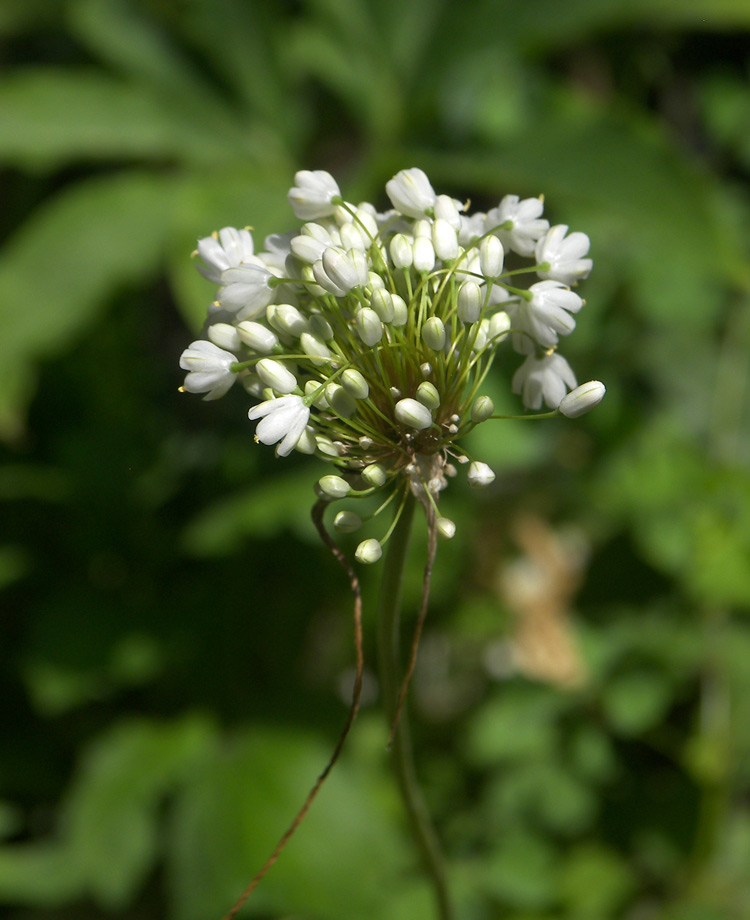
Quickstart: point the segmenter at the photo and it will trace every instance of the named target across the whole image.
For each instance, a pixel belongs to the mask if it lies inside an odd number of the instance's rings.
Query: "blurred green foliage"
[[[306,457],[280,462],[254,444],[237,393],[211,405],[180,395],[177,359],[201,320],[209,293],[187,258],[198,237],[227,224],[252,224],[258,239],[292,225],[285,195],[296,168],[329,168],[350,200],[378,199],[384,182],[399,168],[420,165],[439,189],[490,207],[507,192],[546,196],[548,214],[590,234],[595,266],[570,352],[581,379],[603,378],[609,396],[592,417],[564,424],[481,426],[476,449],[500,474],[493,490],[478,497],[454,483],[444,499],[459,535],[439,551],[432,606],[412,695],[420,773],[448,855],[461,920],[744,920],[750,909],[750,431],[747,402],[750,365],[750,145],[750,6],[746,0],[528,0],[346,0],[7,0],[0,8],[0,235],[0,591],[0,917],[91,920],[102,917],[219,920],[261,864],[327,758],[345,714],[341,691],[353,658],[345,579],[316,539],[307,515],[315,473]],[[246,908],[248,916],[313,920],[429,920],[433,904],[409,846],[390,777],[381,715],[372,700],[307,821]],[[557,598],[543,619],[513,596],[513,572]],[[376,570],[365,572],[367,656],[372,659]],[[500,411],[516,408],[500,367],[491,393]],[[406,590],[406,611],[418,603],[421,536]],[[544,541],[555,546],[573,574],[545,569]],[[539,524],[531,543],[518,539],[517,524],[531,515]]]

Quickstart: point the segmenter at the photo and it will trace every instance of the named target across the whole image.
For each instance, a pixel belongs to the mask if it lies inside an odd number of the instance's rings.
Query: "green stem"
[[[416,501],[410,492],[398,522],[390,538],[384,564],[378,634],[380,679],[387,719],[391,725],[397,709],[402,671],[399,649],[401,589]],[[406,707],[403,708],[393,739],[392,752],[394,769],[400,794],[409,818],[411,833],[420,853],[424,869],[429,877],[435,895],[439,920],[452,920],[453,914],[449,898],[443,855],[417,780]]]

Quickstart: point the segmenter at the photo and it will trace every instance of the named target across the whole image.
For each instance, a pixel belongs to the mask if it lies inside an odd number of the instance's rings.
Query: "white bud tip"
[[[414,399],[410,398],[405,398],[398,401],[395,407],[395,414],[396,418],[400,423],[416,430],[422,430],[430,427],[433,421],[431,412],[426,406]]]
[[[477,461],[473,461],[470,465],[467,476],[469,484],[475,488],[481,488],[489,485],[494,481],[495,475],[489,465],[483,462]]]
[[[560,413],[569,418],[575,418],[586,413],[598,405],[602,400],[606,392],[606,388],[600,381],[592,380],[580,385],[574,389],[563,398],[559,406]]]
[[[436,526],[438,534],[445,539],[452,539],[456,532],[456,525],[452,520],[443,517],[439,517],[436,522]]]
[[[372,564],[378,561],[382,555],[382,548],[379,542],[374,537],[361,542],[358,546],[355,552],[355,559],[361,563],[366,564]]]

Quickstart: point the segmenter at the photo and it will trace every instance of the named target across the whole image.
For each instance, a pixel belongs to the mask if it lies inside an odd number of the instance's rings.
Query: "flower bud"
[[[369,240],[365,239],[362,232],[357,224],[353,222],[349,222],[342,225],[339,230],[342,247],[347,251],[354,249],[364,251],[368,248]]]
[[[296,377],[280,362],[273,359],[264,358],[259,361],[256,366],[257,374],[266,386],[270,387],[279,394],[290,394],[297,388],[298,384]]]
[[[475,488],[482,488],[492,483],[495,479],[495,475],[489,465],[483,462],[477,461],[473,461],[469,467],[467,478],[470,485]]]
[[[334,332],[329,322],[319,313],[313,313],[309,319],[308,326],[309,332],[316,336],[324,342],[328,342],[334,338]]]
[[[484,395],[478,397],[474,402],[471,409],[471,421],[478,424],[485,421],[491,417],[494,411],[494,406],[493,402],[489,396]]]
[[[481,290],[478,284],[474,281],[466,281],[459,288],[457,300],[457,313],[460,320],[466,323],[473,323],[478,321],[480,316],[483,298]]]
[[[404,215],[413,218],[420,218],[435,204],[436,196],[427,176],[421,169],[414,167],[401,171],[386,183],[386,192],[394,207]]]
[[[372,564],[378,561],[382,555],[382,548],[379,542],[375,538],[370,538],[360,543],[355,551],[355,559],[359,562],[365,564]]]
[[[386,482],[387,476],[385,469],[381,464],[373,463],[363,469],[361,475],[364,481],[369,485],[373,487],[380,487]]]
[[[413,244],[413,264],[416,271],[421,274],[427,274],[433,270],[435,263],[435,250],[431,240],[426,237],[416,237]]]
[[[327,346],[322,340],[308,332],[303,332],[300,337],[300,344],[303,351],[311,358],[314,365],[319,366],[329,361],[331,357],[331,353]]]
[[[404,234],[398,233],[393,236],[390,245],[390,252],[392,261],[397,269],[406,269],[410,268],[413,262],[413,251],[411,242]]]
[[[252,321],[243,321],[237,325],[237,333],[242,342],[250,348],[260,353],[270,353],[278,343],[278,338],[272,330],[262,324]]]
[[[334,529],[341,533],[347,533],[354,532],[362,526],[363,521],[359,515],[350,511],[340,511],[335,516],[333,522]]]
[[[436,521],[436,528],[439,535],[445,539],[452,539],[456,532],[456,524],[451,520],[444,517],[438,517]]]
[[[366,399],[369,394],[369,386],[364,376],[357,370],[353,368],[349,368],[342,373],[340,379],[342,385],[349,395],[355,399]]]
[[[500,311],[492,315],[489,322],[489,339],[496,342],[500,341],[507,336],[508,331],[511,327],[511,323],[509,315],[505,311]]]
[[[329,459],[339,459],[340,453],[336,445],[328,437],[321,435],[316,435],[316,446],[321,455]]]
[[[489,320],[483,319],[472,327],[472,334],[475,334],[474,343],[472,349],[474,351],[480,351],[487,345],[489,330]]]
[[[394,317],[390,324],[396,327],[400,327],[404,325],[408,322],[408,309],[406,304],[402,297],[397,294],[392,294],[392,300],[394,311]]]
[[[297,308],[289,304],[278,304],[272,312],[273,320],[273,325],[282,332],[296,338],[300,336],[302,332],[307,330],[308,324],[306,319]]]
[[[440,395],[436,387],[431,383],[427,381],[423,381],[418,387],[416,393],[418,401],[431,410],[437,409],[440,405]]]
[[[331,409],[337,414],[348,419],[356,410],[356,403],[353,397],[339,384],[334,382],[327,385],[325,389],[326,398]]]
[[[214,344],[225,351],[236,352],[241,348],[242,342],[235,326],[225,323],[216,323],[209,326],[206,331],[207,338]]]
[[[447,261],[454,260],[458,254],[458,239],[456,231],[445,219],[436,219],[432,227],[432,240],[436,256],[443,261]]]
[[[449,196],[442,194],[437,196],[434,207],[434,213],[435,219],[444,219],[457,233],[461,228],[461,217],[455,201]]]
[[[394,307],[392,294],[384,289],[378,289],[374,291],[370,300],[370,306],[378,316],[383,323],[390,323],[394,318]]]
[[[303,454],[311,455],[315,453],[317,446],[314,430],[311,426],[307,426],[301,435],[296,444],[294,449]]]
[[[504,252],[502,244],[496,236],[491,235],[484,238],[480,244],[479,251],[480,265],[480,269],[483,276],[489,279],[498,277],[502,272],[504,257]]]
[[[361,339],[364,344],[371,347],[377,344],[382,339],[383,329],[382,324],[376,312],[370,308],[365,307],[358,312],[355,319],[355,323],[357,331]]]
[[[349,484],[342,477],[332,474],[322,476],[318,481],[318,485],[324,496],[334,500],[342,498],[348,495],[351,490]]]
[[[396,404],[394,412],[397,420],[402,424],[417,430],[422,430],[430,427],[433,421],[431,412],[428,408],[415,399],[409,398],[404,398],[399,400]]]
[[[445,346],[446,340],[446,330],[443,322],[439,317],[433,316],[426,320],[422,328],[422,338],[426,346],[436,352],[442,351]]]
[[[428,362],[423,362],[420,366],[420,372],[423,377],[427,378],[432,374],[433,370],[432,365]]]
[[[333,198],[340,198],[340,191],[336,182],[330,174],[321,170],[310,171],[302,170],[295,174],[295,186],[288,192],[288,198],[295,215],[302,220],[312,220],[330,215],[333,211]]]
[[[600,381],[592,380],[577,387],[565,396],[560,403],[559,408],[560,413],[569,418],[575,418],[591,410],[601,402],[606,392],[606,388]]]
[[[314,397],[312,403],[318,410],[325,411],[329,408],[325,393],[325,389],[319,381],[310,379],[305,382],[304,391],[305,397]]]
[[[321,259],[324,252],[331,244],[329,239],[324,241],[303,233],[291,240],[290,247],[291,253],[302,262],[310,266]]]

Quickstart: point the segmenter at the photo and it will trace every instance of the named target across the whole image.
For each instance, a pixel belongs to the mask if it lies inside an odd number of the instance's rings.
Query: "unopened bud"
[[[410,268],[413,262],[413,252],[410,240],[404,234],[396,233],[390,243],[390,254],[395,267],[399,269],[406,269]]]
[[[456,524],[451,520],[444,517],[439,517],[436,521],[436,528],[439,535],[446,539],[452,539],[456,532]]]
[[[427,274],[433,270],[435,263],[435,250],[431,240],[426,237],[419,236],[415,238],[413,245],[413,264],[416,271],[421,274]]]
[[[273,359],[265,358],[259,361],[256,366],[256,370],[258,375],[264,384],[282,395],[291,393],[297,388],[298,384],[296,377],[280,362]]]
[[[439,218],[434,221],[432,228],[432,240],[436,256],[443,261],[447,261],[454,260],[458,254],[458,237],[456,231],[446,219]]]
[[[392,299],[394,311],[394,316],[391,323],[394,327],[399,327],[405,325],[408,320],[408,308],[403,298],[396,294],[392,294]]]
[[[415,399],[409,398],[405,398],[396,403],[395,410],[394,409],[396,418],[400,423],[417,430],[422,430],[430,427],[433,421],[431,412],[428,408]]]
[[[392,295],[386,289],[378,289],[374,291],[370,300],[370,306],[382,321],[386,323],[392,323],[395,314]]]
[[[385,469],[381,464],[370,464],[362,470],[361,475],[365,482],[369,485],[375,487],[380,487],[386,482],[387,476]]]
[[[378,561],[382,555],[382,548],[379,542],[373,538],[360,542],[355,552],[355,559],[361,563],[366,564],[372,564]]]
[[[606,392],[606,388],[600,381],[592,380],[579,386],[566,395],[562,400],[559,406],[560,413],[569,418],[575,418],[591,410],[601,402]]]
[[[495,475],[489,465],[483,462],[477,461],[473,461],[469,467],[467,478],[470,485],[475,488],[482,488],[492,483],[495,479]]]
[[[431,410],[437,409],[440,405],[440,395],[436,387],[431,383],[427,381],[423,381],[417,388],[416,394],[418,401]]]
[[[336,530],[341,533],[347,533],[354,532],[362,526],[362,518],[357,514],[350,511],[341,511],[336,514],[333,521],[333,525]]]
[[[489,322],[489,339],[492,341],[500,341],[506,336],[511,326],[510,316],[505,311],[500,311],[492,315]]]
[[[259,323],[251,321],[243,321],[237,325],[237,334],[243,343],[255,351],[262,353],[270,353],[278,342],[278,338],[272,330],[265,326]]]
[[[482,293],[478,284],[473,281],[466,281],[459,287],[457,302],[457,311],[459,319],[466,323],[473,323],[478,321],[480,316],[482,304]]]
[[[342,477],[332,474],[322,476],[318,481],[318,486],[325,497],[336,500],[344,497],[350,493],[350,486]]]
[[[502,244],[498,237],[491,235],[484,238],[480,244],[479,250],[480,266],[481,273],[488,279],[498,277],[502,272],[504,257],[504,252]]]
[[[489,396],[484,395],[478,397],[474,402],[471,409],[471,421],[478,424],[485,421],[492,416],[494,410],[494,406],[493,402]]]
[[[209,326],[206,332],[207,339],[220,348],[230,352],[236,352],[241,348],[242,342],[235,326],[225,323],[216,323]]]
[[[342,385],[334,382],[325,386],[325,396],[330,408],[338,415],[342,417],[347,418],[354,414],[356,410],[356,401],[347,391]]]
[[[369,393],[369,386],[365,378],[362,373],[354,368],[349,368],[342,373],[340,379],[342,385],[349,395],[356,399],[364,399],[368,397]]]
[[[373,309],[365,307],[358,312],[355,319],[355,323],[357,331],[361,339],[364,344],[371,347],[377,344],[382,339],[383,329],[381,321],[377,314]]]
[[[426,346],[436,352],[442,351],[445,346],[446,340],[446,330],[443,322],[439,317],[433,316],[426,320],[422,328],[422,338]]]

